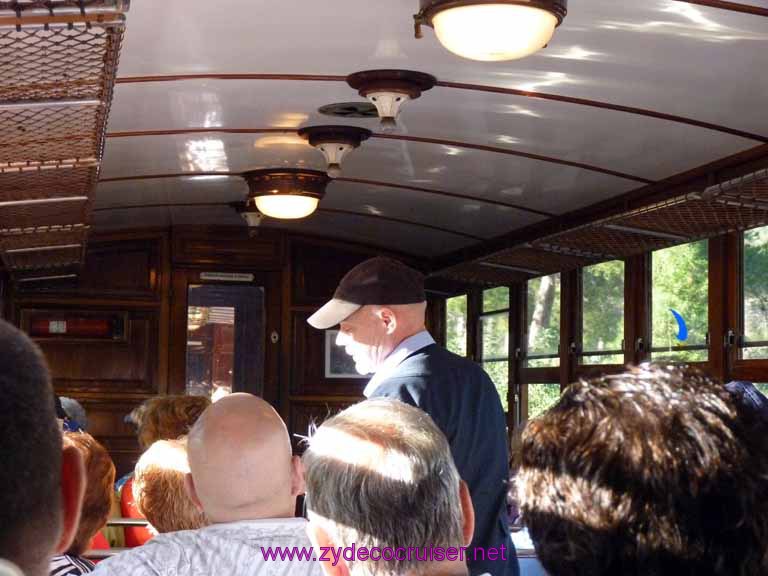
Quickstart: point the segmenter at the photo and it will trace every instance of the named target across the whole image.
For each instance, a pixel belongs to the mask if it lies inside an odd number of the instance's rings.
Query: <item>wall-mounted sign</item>
[[[21,327],[32,337],[38,339],[81,340],[116,340],[125,341],[127,321],[126,312],[106,312],[86,310],[55,310],[21,309]]]
[[[253,282],[254,278],[254,275],[250,273],[236,273],[214,272],[200,272],[200,280],[207,280],[235,282]]]

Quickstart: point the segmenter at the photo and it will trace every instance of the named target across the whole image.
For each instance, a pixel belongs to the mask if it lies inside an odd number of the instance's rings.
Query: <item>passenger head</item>
[[[47,575],[51,555],[68,549],[77,529],[83,490],[83,465],[79,454],[73,446],[63,447],[61,431],[56,418],[53,393],[46,364],[37,346],[26,336],[6,322],[0,320],[0,442],[2,461],[0,467],[0,556],[18,565],[27,576]]]
[[[522,466],[517,481],[522,512],[541,561],[551,576],[579,574],[604,575],[689,575],[704,576],[768,574],[768,450],[763,429],[752,411],[745,410],[722,386],[693,371],[644,365],[626,373],[572,384],[553,408],[529,423],[523,435]]]
[[[106,523],[110,512],[114,493],[115,467],[108,453],[103,446],[94,439],[90,434],[82,432],[66,432],[65,437],[65,443],[71,443],[80,453],[84,462],[86,477],[86,487],[81,510],[80,523],[75,537],[67,553],[71,555],[79,556],[89,549],[91,540]]]
[[[359,547],[386,549],[468,546],[474,532],[474,514],[468,489],[460,479],[446,438],[426,412],[392,399],[375,399],[354,405],[326,421],[316,430],[303,457],[310,525],[309,534],[315,546],[347,547],[354,543]],[[428,574],[434,567],[412,556],[410,560],[400,557],[389,560],[344,562],[335,566],[323,562],[323,568],[327,574]]]
[[[138,428],[138,437],[141,447],[144,451],[157,440],[170,439],[175,439],[188,434],[192,426],[207,407],[211,405],[210,399],[200,396],[159,396],[148,400],[132,413],[132,417]]]
[[[340,329],[337,341],[355,361],[357,371],[361,374],[375,372],[384,360],[400,342],[424,329],[426,302],[423,274],[396,260],[382,257],[376,257],[359,264],[344,276],[336,290],[333,298],[307,320],[315,328],[326,329],[339,324]]]
[[[140,458],[135,468],[132,488],[134,500],[138,509],[156,531],[161,533],[202,528],[207,524],[205,516],[190,499],[185,486],[185,477],[190,472],[187,456],[186,437],[175,440],[161,440],[154,443]]]
[[[265,400],[249,394],[238,393],[227,396],[207,408],[190,432],[188,440],[188,457],[191,474],[187,476],[187,485],[192,499],[212,523],[217,523],[266,518],[294,517],[296,496],[304,491],[299,460],[292,456],[292,450],[286,426],[275,410]]]
[[[75,399],[68,397],[60,397],[60,400],[62,407],[68,418],[75,421],[84,431],[87,430],[88,424],[88,419],[84,407]]]

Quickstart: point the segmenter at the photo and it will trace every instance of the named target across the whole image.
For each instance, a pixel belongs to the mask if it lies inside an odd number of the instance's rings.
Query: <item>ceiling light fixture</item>
[[[465,58],[482,61],[498,61],[518,59],[531,55],[544,47],[550,42],[555,30],[563,21],[567,13],[567,0],[420,0],[420,12],[414,16],[416,38],[422,38],[421,26],[431,26],[441,43],[447,50]]]
[[[304,127],[298,131],[298,135],[306,140],[323,154],[328,164],[327,175],[332,178],[338,178],[341,174],[341,163],[348,153],[360,146],[361,142],[369,138],[372,134],[370,130],[352,126],[330,125]]]
[[[436,83],[436,78],[428,74],[405,70],[371,70],[354,73],[347,77],[347,83],[361,95],[376,106],[383,131],[393,131],[396,127],[396,120],[402,107],[406,102],[420,97],[423,92],[432,88]]]
[[[259,218],[246,216],[257,213],[277,219],[300,219],[308,216],[315,211],[320,200],[324,196],[329,177],[325,172],[310,170],[287,168],[253,170],[243,174],[250,190],[243,216],[252,226],[251,220]]]

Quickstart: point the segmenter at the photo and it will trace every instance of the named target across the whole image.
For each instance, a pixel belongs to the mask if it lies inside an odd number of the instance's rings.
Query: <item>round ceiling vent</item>
[[[321,106],[318,110],[321,114],[338,117],[349,118],[377,118],[378,114],[376,106],[366,101],[355,102],[337,103]]]

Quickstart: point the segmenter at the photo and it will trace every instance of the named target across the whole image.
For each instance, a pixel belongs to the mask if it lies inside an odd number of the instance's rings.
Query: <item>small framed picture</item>
[[[324,374],[326,378],[354,378],[358,379],[363,378],[355,369],[355,363],[352,357],[347,354],[343,346],[337,346],[336,341],[339,330],[325,330],[325,372]]]

